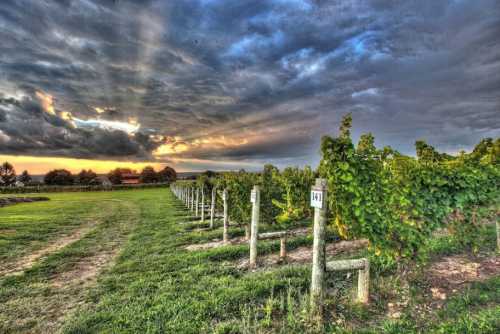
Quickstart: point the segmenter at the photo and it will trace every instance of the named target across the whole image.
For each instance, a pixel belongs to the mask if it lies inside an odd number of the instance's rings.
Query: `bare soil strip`
[[[209,249],[221,247],[229,245],[238,245],[248,243],[248,240],[244,237],[239,237],[231,239],[226,243],[218,239],[211,242],[199,244],[194,244],[186,246],[184,249],[191,251],[207,250]],[[302,235],[306,235],[310,233],[310,228],[297,228],[299,229],[289,230],[289,237],[297,236]]]
[[[442,308],[448,298],[453,295],[464,289],[471,283],[484,281],[490,278],[500,275],[500,255],[492,255],[474,257],[466,254],[458,254],[460,255],[446,256],[435,262],[426,270],[424,279],[429,287],[423,290],[422,294],[429,301],[416,306],[415,310],[423,319],[436,310]],[[400,318],[403,309],[409,304],[409,293],[404,293],[406,297],[394,302],[388,303],[388,309],[387,316],[390,318]]]
[[[349,253],[368,247],[368,240],[364,239],[359,240],[349,241],[341,241],[337,243],[331,243],[326,246],[326,256],[330,257],[338,255],[342,253]],[[312,246],[308,247],[300,247],[292,251],[288,252],[285,261],[288,264],[306,264],[312,262]],[[258,257],[258,263],[260,268],[272,267],[283,263],[279,256],[279,252]],[[249,258],[238,260],[237,267],[240,268],[247,268],[249,264]]]
[[[74,264],[74,266],[71,270],[63,272],[53,277],[50,282],[53,287],[59,288],[63,288],[80,285],[88,285],[94,283],[99,273],[106,267],[110,267],[120,248],[116,248],[115,250],[99,253],[91,257],[82,259],[78,262]]]
[[[14,262],[9,264],[2,264],[2,267],[0,269],[0,276],[21,274],[25,270],[33,266],[33,264],[42,258],[63,248],[70,244],[79,240],[86,234],[94,228],[97,222],[93,222],[71,233],[72,234],[67,235],[56,240],[54,242],[47,246],[30,254],[25,256]]]
[[[46,201],[51,200],[47,197],[2,197],[4,198],[0,198],[0,207],[3,207],[20,203],[29,203],[41,201]]]
[[[433,295],[440,299],[446,299],[442,296],[460,287],[462,284],[487,280],[491,277],[500,275],[500,255],[489,257],[478,257],[474,258],[469,256],[461,255],[450,256],[445,257],[438,262],[432,264],[428,271],[428,281],[432,284],[433,288],[431,288]]]

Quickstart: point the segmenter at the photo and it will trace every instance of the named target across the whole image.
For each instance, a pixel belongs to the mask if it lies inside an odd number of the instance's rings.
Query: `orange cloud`
[[[154,156],[173,155],[197,149],[221,149],[235,147],[248,144],[248,139],[244,138],[228,138],[225,136],[212,136],[199,138],[189,141],[184,140],[180,137],[176,136],[177,137],[169,137],[165,139],[165,143],[158,147],[153,153]]]
[[[36,91],[36,95],[40,102],[44,111],[50,114],[55,115],[55,111],[53,103],[53,96],[40,91]]]

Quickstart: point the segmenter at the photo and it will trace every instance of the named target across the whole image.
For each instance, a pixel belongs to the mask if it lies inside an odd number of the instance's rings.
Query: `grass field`
[[[220,239],[222,234],[220,224],[212,231],[193,229],[189,215],[169,190],[164,189],[107,192],[47,194],[51,201],[13,205],[0,209],[0,273],[0,333],[301,333],[315,330],[307,321],[307,295],[310,279],[310,270],[307,266],[285,265],[250,272],[237,266],[238,261],[247,256],[248,248],[245,244],[188,252],[184,246]],[[343,274],[330,277],[330,288],[327,309],[329,320],[326,333],[497,333],[500,329],[500,278],[496,265],[500,261],[495,252],[495,227],[489,224],[480,233],[482,248],[473,253],[451,238],[441,237],[428,244],[428,261],[405,272],[378,274],[374,268],[371,285],[371,304],[365,307],[350,302],[354,277]],[[440,285],[440,277],[430,276],[431,269],[444,263],[453,267],[455,261],[463,268],[475,268],[482,274],[455,285],[450,277],[452,289]],[[259,243],[259,254],[268,254],[279,250],[279,240]],[[300,237],[290,243],[290,249],[311,244],[311,237]],[[244,235],[243,229],[235,228],[230,231],[233,237]],[[338,255],[342,257],[360,256],[362,252]]]

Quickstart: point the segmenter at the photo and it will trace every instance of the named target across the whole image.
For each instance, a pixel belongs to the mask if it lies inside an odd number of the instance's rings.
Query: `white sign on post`
[[[257,196],[255,191],[253,189],[251,192],[251,199],[250,197],[251,203],[255,203],[256,201],[256,196]]]
[[[311,207],[322,209],[323,207],[323,191],[313,190],[311,192]]]
[[[223,200],[226,201],[227,199],[227,193],[224,191],[222,194]]]

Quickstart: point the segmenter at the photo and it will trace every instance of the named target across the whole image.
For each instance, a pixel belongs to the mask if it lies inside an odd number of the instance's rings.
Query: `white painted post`
[[[201,222],[204,222],[205,216],[205,197],[204,186],[202,186],[201,189]]]
[[[224,189],[223,192],[223,242],[226,243],[228,242],[228,193],[227,189]]]
[[[258,228],[260,212],[260,186],[254,185],[251,195],[252,207],[251,231],[250,242],[250,255],[249,268],[255,268],[257,264],[257,248],[258,232]]]
[[[212,188],[211,197],[211,201],[210,220],[210,229],[213,229],[214,225],[215,206],[216,198],[216,187],[214,186]]]
[[[317,178],[315,186],[312,187],[311,196],[311,205],[315,208],[314,213],[313,242],[312,276],[310,297],[311,315],[322,324],[323,320],[323,303],[325,280],[325,231],[327,207],[326,197],[327,195],[327,183],[325,179]]]
[[[194,189],[195,188],[191,187],[191,204],[190,202],[191,206],[190,204],[191,210],[189,211],[193,212],[194,210]]]
[[[199,209],[199,189],[197,186],[196,191],[195,208],[195,216],[198,217]]]

